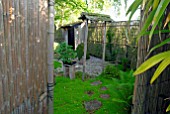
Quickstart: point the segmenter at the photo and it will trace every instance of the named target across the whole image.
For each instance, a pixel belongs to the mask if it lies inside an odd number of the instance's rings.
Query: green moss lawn
[[[83,105],[83,102],[86,101],[94,100],[94,99],[98,100],[102,102],[102,107],[94,112],[96,114],[126,114],[130,113],[130,107],[132,95],[133,86],[134,78],[132,78],[132,72],[130,72],[126,73],[122,72],[123,73],[120,79],[112,78],[113,79],[107,78],[103,78],[103,76],[102,75],[94,79],[89,79],[83,82],[80,78],[77,78],[73,80],[71,80],[68,78],[62,77],[60,76],[55,78],[56,84],[54,90],[54,114],[88,114]],[[91,83],[97,80],[101,80],[102,84],[97,86],[92,86]],[[111,98],[107,99],[104,99],[100,98],[100,94],[109,94]],[[93,96],[89,96],[89,95],[85,93],[90,90],[94,92]],[[100,90],[101,86],[102,88],[104,85],[108,89],[104,91]]]

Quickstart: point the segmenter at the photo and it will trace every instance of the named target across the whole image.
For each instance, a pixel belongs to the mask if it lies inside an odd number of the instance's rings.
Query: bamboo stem
[[[53,50],[54,34],[54,0],[49,0],[48,3],[49,7],[48,5],[49,15],[48,13],[49,19],[49,29],[48,33],[49,31],[48,36],[48,88],[47,86],[48,92],[48,96],[47,100],[48,106],[48,112],[49,114],[53,114],[53,84],[54,86],[53,82],[54,84],[53,73]]]

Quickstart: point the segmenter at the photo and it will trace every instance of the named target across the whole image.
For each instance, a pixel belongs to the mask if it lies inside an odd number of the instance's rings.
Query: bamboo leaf
[[[132,5],[129,8],[126,14],[127,16],[130,13],[130,16],[129,16],[129,22],[131,19],[133,15],[141,4],[142,2],[142,0],[137,0],[133,2]],[[130,13],[131,12],[131,13]]]
[[[145,16],[147,14],[152,6],[153,0],[149,0],[144,11],[145,11],[144,14]]]
[[[170,59],[169,56],[165,56],[167,55],[163,56],[166,57],[161,63],[158,67],[154,73],[153,77],[151,79],[150,83],[152,84],[159,76],[165,69],[170,63]],[[170,51],[169,54],[170,56]]]
[[[165,29],[163,30],[155,30],[153,34],[166,33],[170,33],[170,30]],[[150,31],[147,31],[146,33],[145,31],[143,35],[149,35],[150,33]]]
[[[170,51],[166,51],[168,52],[164,52],[156,55],[152,57],[147,60],[137,68],[137,69],[134,73],[134,75],[137,75],[142,73],[149,69],[160,62],[167,57],[169,57]]]
[[[127,15],[131,12],[134,6],[134,4],[138,1],[134,1],[130,6],[127,11],[126,14]]]
[[[153,10],[157,8],[160,1],[161,0],[154,0],[153,5]]]
[[[145,7],[145,5],[147,0],[143,0],[142,5],[142,11]]]
[[[153,20],[154,23],[150,33],[149,38],[151,41],[151,38],[156,27],[160,19],[164,13],[166,8],[168,5],[170,1],[170,0],[161,0],[161,2],[159,4],[155,14]]]
[[[165,40],[152,48],[151,49],[148,54],[148,55],[156,49],[170,42],[170,38],[169,38]]]
[[[169,105],[166,110],[166,112],[170,111],[170,105]]]
[[[157,10],[153,10],[153,12],[152,10],[145,22],[141,30],[141,31],[137,37],[137,42],[141,36],[145,34],[151,23],[153,19],[154,15],[156,11]]]
[[[169,13],[166,19],[166,21],[164,25],[164,29],[166,26],[170,21],[170,13]]]

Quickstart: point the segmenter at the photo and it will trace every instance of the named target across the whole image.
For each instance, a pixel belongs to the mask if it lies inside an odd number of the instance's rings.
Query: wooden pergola
[[[102,52],[103,50],[102,59],[103,63],[102,68],[104,69],[105,56],[106,44],[106,26],[107,22],[113,22],[113,21],[109,15],[94,13],[90,13],[82,12],[80,17],[78,18],[82,20],[83,20],[82,26],[85,26],[86,29],[85,30],[84,45],[84,51],[83,66],[83,73],[82,80],[84,80],[85,74],[86,62],[87,46],[88,30],[88,24],[89,20],[90,22],[94,22],[103,23],[104,25],[104,27],[103,34],[104,32],[103,37],[103,42],[102,46],[103,44],[103,48]]]

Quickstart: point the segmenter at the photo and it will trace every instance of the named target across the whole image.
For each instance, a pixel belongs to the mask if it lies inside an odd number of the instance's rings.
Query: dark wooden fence
[[[47,109],[46,107],[47,75],[47,29],[47,23],[48,19],[47,12],[47,0],[0,0],[0,114],[23,114],[27,113],[31,114],[46,113]]]

